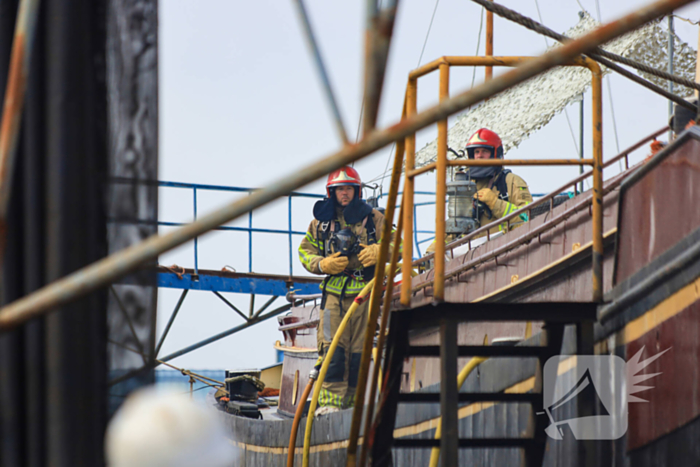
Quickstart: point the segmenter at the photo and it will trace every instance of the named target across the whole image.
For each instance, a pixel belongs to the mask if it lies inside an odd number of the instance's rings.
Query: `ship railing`
[[[602,216],[603,180],[602,145],[601,69],[597,63],[584,57],[579,57],[562,64],[562,66],[576,66],[588,68],[592,76],[592,138],[593,158],[569,159],[521,160],[489,159],[485,160],[467,159],[447,160],[447,118],[437,121],[437,161],[415,169],[416,133],[409,134],[405,140],[404,190],[402,199],[403,235],[401,305],[410,306],[412,294],[411,277],[414,265],[413,256],[413,236],[414,224],[413,211],[415,177],[436,169],[436,208],[435,239],[445,239],[445,204],[448,167],[503,166],[591,166],[593,178],[593,201],[592,216],[593,231],[592,300],[599,303],[602,299],[602,273],[603,247]],[[457,57],[445,56],[431,62],[409,73],[406,95],[405,115],[408,119],[417,114],[417,89],[418,79],[434,71],[439,71],[439,99],[442,103],[449,99],[449,78],[451,66],[503,66],[514,67],[534,57]],[[436,303],[444,300],[445,266],[445,242],[436,240],[434,258],[433,299]],[[493,226],[507,222],[525,211],[519,210],[508,218],[482,227],[469,235],[467,240],[461,239],[462,244],[479,234],[486,232]],[[397,150],[396,158],[404,156]],[[551,200],[544,197],[541,203]]]
[[[286,196],[287,212],[287,229],[270,229],[254,227],[254,210],[249,211],[247,217],[247,227],[222,225],[211,230],[247,233],[248,259],[248,272],[253,272],[253,242],[254,234],[274,234],[286,236],[288,241],[288,266],[289,276],[293,276],[294,253],[293,236],[304,236],[306,231],[293,230],[293,198],[305,198],[320,199],[325,197],[320,194],[297,192],[292,192]],[[225,193],[246,193],[250,195],[258,189],[254,188],[166,181],[148,182],[124,178],[112,178],[112,182],[130,184],[136,183],[147,184],[154,183],[160,188],[166,188],[190,190],[192,197],[192,211],[193,221],[197,221],[198,209],[198,193],[205,191]],[[190,224],[186,222],[154,221],[145,219],[109,219],[113,222],[123,222],[144,225],[156,225],[164,227],[180,227]],[[195,274],[199,274],[199,252],[198,237],[193,238],[193,257]]]
[[[488,241],[490,233],[493,228],[506,223],[509,231],[511,220],[519,218],[522,214],[526,214],[528,219],[532,218],[531,213],[534,208],[548,203],[550,214],[554,208],[554,198],[560,194],[567,193],[566,189],[573,188],[575,193],[577,185],[593,174],[589,171],[571,180],[557,189],[546,195],[533,194],[533,198],[540,198],[531,203],[507,215],[477,229],[445,246],[445,253],[453,253],[455,249],[466,244],[468,245],[468,250],[472,249],[471,241],[485,234]],[[603,164],[604,169],[624,160],[625,171],[630,168],[629,156],[635,151],[669,130],[668,125],[646,136]],[[454,271],[452,274],[474,267],[530,240],[531,236],[520,237],[502,247],[496,254],[478,258],[474,262],[465,263],[459,271]],[[570,210],[566,215],[553,218],[542,225],[544,231],[557,225],[571,215]],[[605,195],[619,186],[625,177],[619,177],[606,185],[602,194]],[[435,254],[431,253],[413,261],[413,266],[417,267],[433,259]],[[590,206],[593,200],[589,199],[576,209],[579,210]],[[421,285],[421,288],[429,286],[430,282]],[[418,290],[413,288],[414,293]]]

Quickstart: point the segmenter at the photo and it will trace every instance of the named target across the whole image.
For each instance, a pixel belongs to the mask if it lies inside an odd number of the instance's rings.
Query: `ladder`
[[[548,423],[547,417],[535,414],[543,411],[542,370],[547,359],[560,353],[566,324],[576,324],[577,355],[593,355],[593,324],[596,319],[597,307],[595,303],[565,302],[515,303],[443,303],[404,310],[398,310],[392,313],[386,353],[384,381],[376,418],[369,434],[372,466],[392,466],[392,448],[427,448],[440,447],[442,466],[458,466],[458,448],[522,448],[521,464],[529,467],[542,466],[547,438],[544,430]],[[457,385],[457,358],[466,356],[501,357],[537,357],[534,390],[529,393],[461,393]],[[501,438],[459,438],[458,423],[458,406],[466,402],[529,403],[532,409],[525,437]],[[514,346],[457,345],[457,331],[459,322],[486,322],[508,321],[513,322],[543,321],[545,325],[540,336],[540,345]],[[398,404],[426,403],[440,403],[442,431],[441,439],[394,439],[394,433]],[[400,388],[404,358],[411,357],[440,357],[441,382],[439,393],[401,393]],[[410,331],[438,326],[440,330],[440,346],[410,346],[408,337]],[[582,442],[579,454],[580,465],[593,465],[595,450],[589,442]],[[594,415],[595,401],[582,397],[577,403],[577,416]]]

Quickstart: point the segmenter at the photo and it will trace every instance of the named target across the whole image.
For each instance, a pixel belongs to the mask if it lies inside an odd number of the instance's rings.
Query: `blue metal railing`
[[[305,235],[306,231],[295,231],[292,227],[293,206],[292,199],[296,197],[299,198],[315,198],[320,199],[325,197],[323,195],[297,192],[292,192],[287,197],[288,201],[287,205],[288,211],[288,230],[255,228],[253,225],[253,211],[249,212],[248,219],[248,227],[243,227],[221,226],[213,230],[244,232],[248,232],[248,272],[252,272],[253,268],[253,233],[268,233],[284,235],[288,236],[289,258],[289,275],[293,276],[293,260],[294,256],[293,241],[293,235]],[[197,192],[202,190],[224,192],[233,192],[246,193],[250,194],[256,190],[255,188],[236,187],[226,186],[163,181],[162,181],[157,182],[159,187],[186,189],[192,190],[193,196],[193,216],[196,221],[197,217]],[[195,274],[198,274],[198,237],[194,238],[194,264]],[[186,225],[186,223],[158,221],[156,225],[169,227]]]
[[[254,228],[253,223],[253,210],[248,214],[248,227],[221,226],[213,230],[240,232],[246,232],[248,236],[248,273],[253,271],[253,234],[260,233],[286,235],[288,239],[289,261],[289,276],[293,275],[294,252],[293,235],[306,235],[305,231],[293,231],[293,198],[303,198],[322,199],[325,195],[299,192],[292,192],[287,197],[287,229],[274,229]],[[255,188],[238,187],[165,181],[157,181],[157,187],[184,189],[192,190],[193,210],[193,219],[197,220],[198,208],[198,191],[231,192],[246,193],[250,194],[256,190]],[[416,247],[417,259],[421,257],[420,245],[434,240],[434,231],[417,229],[418,207],[434,205],[435,201],[414,203],[414,243]],[[195,274],[198,274],[199,267],[198,254],[198,238],[194,237],[194,266]],[[187,223],[162,221],[158,220],[157,226],[173,227],[187,225]],[[416,191],[415,195],[435,196],[435,192],[421,191]],[[429,236],[420,240],[418,238],[419,234]],[[532,197],[541,197],[545,194],[533,194]],[[379,199],[387,195],[382,193],[378,195]],[[150,223],[147,221],[137,220],[138,223]],[[127,183],[133,183],[132,179]]]

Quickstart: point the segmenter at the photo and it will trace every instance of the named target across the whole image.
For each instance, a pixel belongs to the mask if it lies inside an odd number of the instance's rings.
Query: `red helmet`
[[[466,148],[469,159],[474,159],[474,149],[479,148],[489,148],[492,152],[491,158],[495,157],[501,159],[503,158],[503,149],[502,142],[499,136],[494,132],[485,128],[483,128],[476,131],[469,139]]]
[[[362,183],[358,172],[352,167],[345,166],[329,174],[326,186],[328,197],[331,197],[331,189],[340,186],[351,186],[355,187],[356,196],[360,198],[362,197],[361,183]]]

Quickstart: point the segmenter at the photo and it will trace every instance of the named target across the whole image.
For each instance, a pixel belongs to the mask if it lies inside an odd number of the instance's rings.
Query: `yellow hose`
[[[323,363],[320,371],[318,379],[315,385],[313,394],[308,413],[304,440],[303,453],[303,467],[309,467],[309,458],[311,437],[314,415],[323,383],[331,360],[340,339],[349,320],[360,304],[357,300],[365,297],[373,287],[374,279],[372,279],[362,290],[349,309],[345,314],[337,330],[329,348],[323,359]]]
[[[481,363],[488,359],[484,357],[473,357],[458,374],[457,381],[458,388],[460,389],[469,374]],[[440,451],[439,447],[432,448],[429,466],[434,467],[438,466]],[[434,438],[439,440],[441,437],[441,416],[439,419]]]

